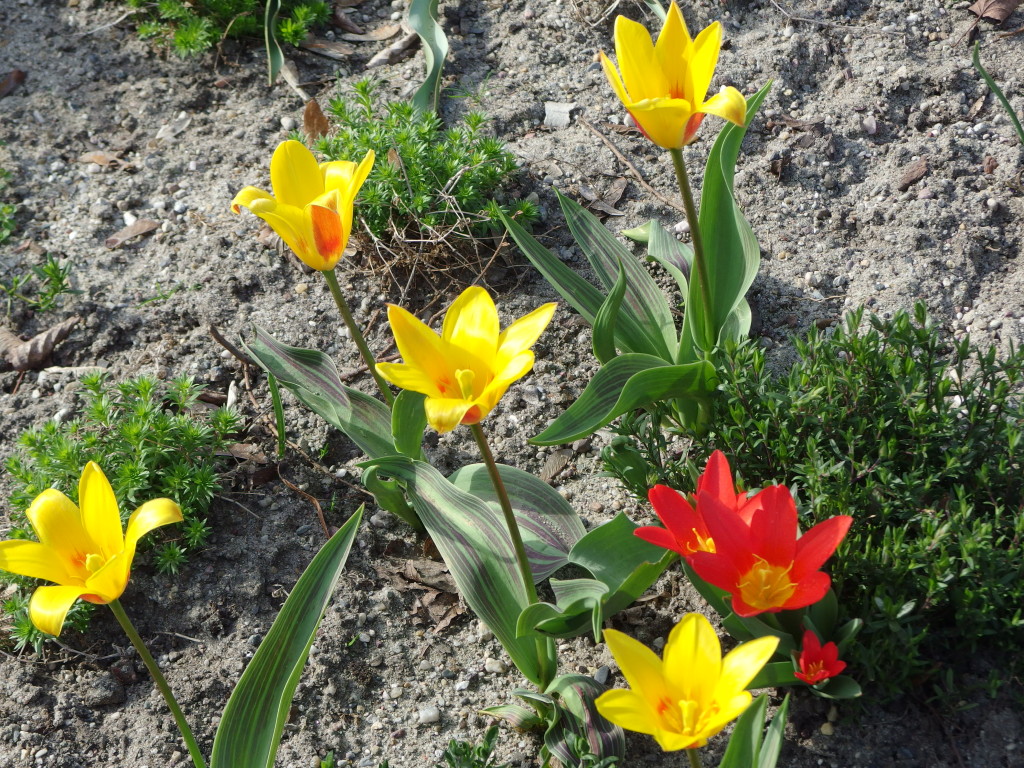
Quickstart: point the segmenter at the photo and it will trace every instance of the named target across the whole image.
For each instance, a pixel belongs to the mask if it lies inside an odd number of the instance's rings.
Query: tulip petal
[[[677,98],[685,98],[693,103],[692,91],[688,89],[688,74],[692,65],[690,64],[691,50],[693,44],[681,12],[674,1],[668,10],[665,22],[654,46],[659,65],[667,80],[668,90],[659,95],[670,95]]]
[[[498,350],[500,322],[495,304],[487,291],[480,286],[471,286],[462,292],[447,310],[443,323],[441,339],[483,360],[493,360]]]
[[[535,358],[533,351],[525,351],[505,363],[503,367],[497,370],[491,386],[501,387],[502,394],[513,383],[529,373],[534,364]]]
[[[694,112],[690,102],[684,99],[654,98],[626,105],[636,124],[650,140],[659,146],[669,149],[681,148],[685,142],[686,127]]]
[[[129,552],[128,549],[114,556],[86,580],[84,591],[90,595],[90,602],[108,603],[119,598],[123,594],[129,579],[131,567],[135,552],[134,545]]]
[[[273,200],[272,196],[268,193],[253,186],[247,186],[240,191],[231,202],[231,209],[235,214],[240,213],[240,207],[251,208],[253,202],[257,200]]]
[[[719,93],[697,107],[700,112],[716,115],[739,126],[745,125],[746,117],[746,100],[738,90],[730,86],[722,88]]]
[[[716,700],[723,701],[741,694],[771,658],[779,645],[779,638],[773,635],[760,637],[737,646],[726,655],[721,664],[721,673],[715,693]]]
[[[728,461],[724,453],[720,450],[715,450],[708,459],[703,473],[697,483],[697,492],[704,491],[715,497],[728,506],[736,494],[735,485]]]
[[[67,584],[80,579],[78,575],[72,574],[66,566],[67,560],[59,555],[56,550],[39,542],[23,540],[9,540],[0,542],[0,570],[27,577],[41,579],[62,584]]]
[[[549,324],[557,307],[556,303],[547,303],[515,321],[502,331],[498,339],[498,361],[495,366],[498,370],[504,367],[505,361],[513,358],[532,347]]]
[[[422,371],[424,375],[436,383],[440,391],[444,392],[442,386],[455,387],[454,373],[457,361],[450,360],[450,354],[437,334],[415,316],[397,305],[388,305],[388,316],[397,347],[405,364]]]
[[[303,209],[292,206],[282,205],[272,199],[255,199],[250,206],[250,210],[269,224],[288,246],[301,260],[315,268],[315,252],[312,247],[312,235],[307,216]]]
[[[338,192],[334,191],[318,198],[324,205],[317,203],[309,205],[308,210],[316,253],[322,263],[317,269],[321,270],[332,269],[343,254],[348,240],[348,232],[345,231],[342,220],[338,212]]]
[[[664,651],[664,673],[674,698],[695,702],[698,709],[703,710],[711,705],[718,681],[722,662],[721,645],[709,621],[702,614],[688,613],[670,632]]]
[[[658,719],[656,711],[648,700],[633,690],[616,689],[607,691],[599,696],[595,702],[598,712],[605,718],[614,724],[628,730],[650,735],[654,735],[659,730]]]
[[[685,545],[679,538],[668,530],[664,528],[656,526],[642,526],[634,529],[634,535],[643,540],[654,545],[676,552],[684,557],[690,554]]]
[[[54,551],[57,556],[69,563],[73,560],[99,548],[83,525],[82,517],[77,506],[63,493],[55,489],[46,489],[34,499],[26,514],[40,542]]]
[[[715,544],[716,553],[714,557],[731,567],[736,574],[745,573],[754,561],[756,550],[755,544],[757,540],[753,536],[750,528],[734,511],[717,499],[702,490],[698,495],[697,508]]]
[[[450,431],[460,424],[468,412],[475,406],[474,402],[461,399],[428,397],[424,404],[427,421],[431,428],[442,434]]]
[[[67,612],[78,598],[87,593],[82,587],[74,586],[43,586],[36,589],[32,596],[29,606],[29,613],[32,623],[41,631],[49,635],[58,636],[62,629]]]
[[[778,485],[765,488],[757,495],[764,507],[752,516],[749,529],[750,537],[757,555],[773,565],[787,566],[793,562],[797,544],[797,511],[789,489],[785,486]]]
[[[797,581],[805,574],[819,569],[832,555],[848,531],[853,520],[850,516],[840,515],[821,522],[810,529],[796,541],[793,577]]]
[[[625,105],[627,105],[632,102],[626,90],[618,71],[607,55],[602,51],[600,54],[600,60],[605,73],[608,80],[620,101]]]
[[[662,661],[651,649],[628,635],[613,629],[605,629],[603,635],[605,641],[621,671],[633,692],[648,701],[653,709],[663,698],[673,702],[676,698],[671,694],[664,677]],[[652,731],[642,731],[648,733]]]
[[[274,196],[280,204],[303,208],[324,192],[324,180],[314,156],[301,142],[289,140],[279,144],[272,157],[270,167],[270,175]]]
[[[376,368],[379,374],[392,384],[400,388],[427,395],[436,398],[442,396],[435,381],[424,374],[422,370],[413,366],[400,363],[377,363]]]
[[[96,462],[89,462],[84,469],[79,482],[79,501],[82,523],[87,533],[99,550],[105,558],[109,558],[122,551],[124,544],[121,520],[116,497],[109,482]]]
[[[132,551],[141,537],[157,528],[170,524],[183,522],[183,516],[179,505],[170,499],[164,498],[160,498],[144,502],[133,512],[129,519],[125,534],[125,551]]]
[[[337,191],[343,194],[347,194],[351,186],[354,173],[356,169],[356,163],[352,161],[331,161],[318,164],[323,180],[325,192]]]
[[[663,97],[670,93],[668,81],[657,60],[650,34],[644,26],[623,16],[617,16],[614,28],[614,34],[617,62],[627,94],[633,103],[649,99]]]
[[[717,65],[721,47],[723,34],[722,25],[716,21],[700,32],[693,43],[685,72],[687,80],[686,96],[694,105],[696,111],[704,111],[700,107],[704,102]]]
[[[821,600],[831,587],[831,580],[829,575],[821,571],[815,571],[801,576],[798,580],[794,580],[796,585],[794,590],[781,608],[785,610],[793,610],[809,606]]]

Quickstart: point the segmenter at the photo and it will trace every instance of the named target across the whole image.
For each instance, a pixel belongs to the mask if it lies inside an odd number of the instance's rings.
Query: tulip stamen
[[[740,593],[744,603],[761,611],[777,610],[786,603],[796,590],[796,584],[788,577],[792,568],[792,563],[784,567],[771,564],[761,558],[757,558],[755,565],[746,573],[739,583]]]

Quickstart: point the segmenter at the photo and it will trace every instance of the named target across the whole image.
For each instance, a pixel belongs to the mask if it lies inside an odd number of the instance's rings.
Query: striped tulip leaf
[[[593,325],[592,342],[594,355],[600,363],[605,364],[616,356],[615,339],[615,328],[627,287],[626,272],[620,261],[618,277],[596,317]]]
[[[684,301],[688,294],[688,282],[693,260],[693,248],[677,240],[670,234],[655,220],[651,220],[649,224],[648,257],[663,267],[675,280],[680,290],[680,294]]]
[[[403,484],[409,499],[448,567],[462,595],[472,610],[492,631],[523,675],[537,685],[542,685],[549,670],[554,668],[554,645],[548,640],[537,636],[519,637],[515,631],[518,614],[529,604],[526,589],[520,577],[513,546],[502,514],[480,498],[455,486],[429,464],[404,457],[393,456],[369,461],[363,467],[374,467],[380,475],[389,475]]]
[[[290,346],[279,341],[261,327],[255,326],[255,338],[242,345],[256,362],[288,389],[305,405],[348,436],[362,451],[372,458],[394,454],[396,450],[391,438],[392,420],[390,409],[378,400],[343,384],[333,361],[322,352]]]
[[[214,739],[210,768],[272,768],[292,699],[317,631],[351,549],[363,512],[362,506],[324,546],[299,578],[276,619],[237,683],[226,706]]]
[[[557,714],[544,736],[545,747],[550,755],[566,766],[580,765],[585,756],[579,746],[582,739],[590,753],[599,759],[614,757],[623,758],[625,750],[625,736],[622,728],[605,719],[597,710],[594,701],[607,689],[592,678],[581,674],[567,674],[554,679],[545,691],[552,699]]]

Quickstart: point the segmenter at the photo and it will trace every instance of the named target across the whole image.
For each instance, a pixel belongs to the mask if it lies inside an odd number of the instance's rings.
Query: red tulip
[[[829,679],[838,675],[847,667],[846,663],[838,658],[838,646],[833,642],[827,642],[823,647],[815,632],[806,629],[803,639],[801,651],[798,660],[800,671],[795,671],[794,675],[808,684],[813,685]]]

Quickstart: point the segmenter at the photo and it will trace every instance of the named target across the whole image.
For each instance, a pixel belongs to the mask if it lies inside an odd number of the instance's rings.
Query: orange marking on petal
[[[346,243],[346,239],[340,216],[337,212],[329,208],[312,204],[309,208],[312,224],[312,229],[317,253],[329,262],[339,257],[344,250]]]

